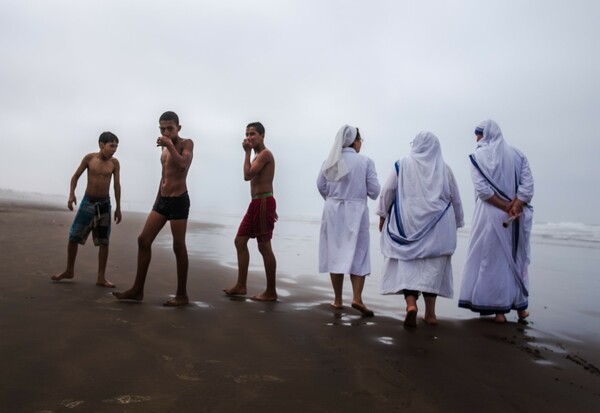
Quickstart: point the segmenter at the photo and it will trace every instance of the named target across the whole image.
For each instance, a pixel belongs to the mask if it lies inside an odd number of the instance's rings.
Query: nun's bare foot
[[[495,319],[494,317],[494,322],[500,324],[504,324],[508,321],[507,320],[504,314],[496,314]]]
[[[418,308],[415,306],[408,306],[406,310],[406,314],[405,319],[403,325],[406,327],[416,327],[417,325],[417,316]]]
[[[425,315],[423,318],[423,320],[426,324],[436,326],[434,325],[438,325],[437,317],[434,314],[433,316],[429,315]]]
[[[363,316],[368,317],[372,317],[374,316],[374,312],[366,307],[363,303],[356,303],[356,302],[351,304],[354,309],[356,309],[361,312]]]

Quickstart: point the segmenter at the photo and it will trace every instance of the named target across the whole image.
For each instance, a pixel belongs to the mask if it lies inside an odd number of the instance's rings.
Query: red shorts
[[[276,202],[274,196],[270,196],[265,198],[260,198],[252,200],[244,217],[238,229],[237,236],[256,238],[258,242],[266,242],[271,240],[275,222],[277,221],[276,206]]]

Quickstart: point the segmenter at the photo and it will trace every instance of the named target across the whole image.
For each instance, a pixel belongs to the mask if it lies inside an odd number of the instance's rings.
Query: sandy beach
[[[119,302],[112,297],[110,289],[94,286],[98,250],[89,243],[80,249],[73,281],[51,282],[50,276],[65,269],[67,233],[75,213],[30,202],[0,201],[0,238],[2,286],[0,293],[0,364],[4,373],[0,379],[0,412],[235,412],[243,410],[250,412],[392,412],[396,411],[431,412],[597,412],[600,405],[600,375],[597,342],[581,342],[577,348],[536,341],[528,325],[512,322],[497,326],[489,318],[443,319],[439,326],[420,325],[416,330],[403,329],[397,318],[380,315],[366,319],[350,307],[335,311],[322,296],[305,287],[302,280],[282,285],[288,293],[275,303],[260,303],[224,296],[221,290],[235,280],[235,269],[191,254],[188,289],[192,304],[183,308],[164,308],[161,303],[175,292],[174,257],[168,248],[154,247],[144,302]],[[136,240],[146,214],[125,212],[122,224],[113,226],[107,276],[120,290],[129,287],[134,277],[137,249]],[[264,287],[263,274],[250,274],[250,294]],[[201,233],[206,224],[190,222],[190,227]]]

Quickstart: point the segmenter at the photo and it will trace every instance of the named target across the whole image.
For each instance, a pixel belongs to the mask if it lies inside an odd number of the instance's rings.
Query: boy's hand
[[[67,205],[68,209],[72,211],[73,209],[73,204],[75,204],[76,206],[77,203],[75,195],[70,195],[68,201]]]
[[[249,142],[248,139],[244,139],[242,143],[242,146],[245,152],[250,152],[252,148],[252,147]]]
[[[158,137],[156,142],[157,146],[161,147],[165,147],[168,146],[169,143],[172,144],[172,140],[168,137],[163,135],[163,136]]]
[[[118,225],[121,222],[122,216],[120,209],[116,209],[114,215],[114,220]]]

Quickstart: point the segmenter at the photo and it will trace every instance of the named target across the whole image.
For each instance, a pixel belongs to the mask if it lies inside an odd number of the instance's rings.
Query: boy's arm
[[[256,156],[252,162],[250,162],[250,152],[246,151],[245,155],[244,166],[244,180],[249,181],[256,177],[263,169],[272,159],[272,154],[267,148],[260,153]]]
[[[82,160],[79,166],[72,177],[70,183],[70,188],[69,197],[67,205],[69,210],[73,210],[73,204],[77,204],[75,193],[76,188],[78,180],[83,173],[87,169],[90,158],[94,154],[87,154]]]
[[[120,165],[118,160],[113,158],[114,166],[113,174],[114,176],[114,190],[116,207],[114,215],[114,219],[117,224],[121,222],[122,216],[120,206],[121,196],[120,173]]]
[[[192,139],[185,139],[182,144],[183,145],[182,150],[180,154],[175,147],[170,139],[164,139],[164,142],[158,145],[165,147],[169,152],[171,159],[177,167],[184,171],[189,167],[192,161],[193,155],[193,149],[194,145]]]

